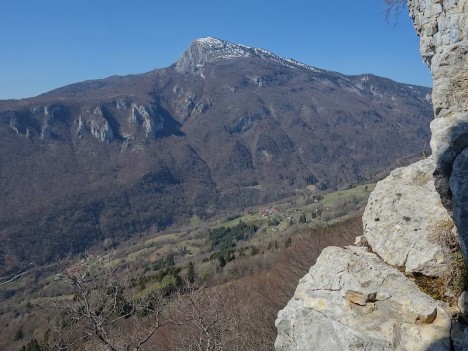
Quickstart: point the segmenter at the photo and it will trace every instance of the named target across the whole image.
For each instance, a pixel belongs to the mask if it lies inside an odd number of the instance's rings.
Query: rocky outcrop
[[[463,194],[456,194],[465,187],[459,185],[465,181],[459,177],[464,171],[457,171],[454,167],[461,169],[468,169],[468,164],[465,157],[458,158],[468,146],[468,0],[457,0],[441,1],[411,0],[410,5],[410,13],[421,40],[420,52],[425,61],[430,67],[433,77],[433,104],[436,118],[431,124],[432,137],[431,146],[436,164],[435,175],[436,187],[441,196],[443,204],[450,210],[454,209],[454,216],[462,242],[462,248],[466,259],[468,259],[468,214],[460,213],[464,203]],[[456,189],[451,187],[457,185]]]
[[[104,116],[102,109],[99,107],[97,107],[92,110],[88,109],[84,110],[82,114],[78,118],[76,135],[81,138],[86,133],[84,132],[88,131],[97,139],[103,142],[111,142],[114,138],[114,133],[108,121]]]
[[[453,196],[453,217],[459,231],[462,235],[462,240],[460,240],[461,248],[465,255],[465,259],[467,259],[468,247],[468,169],[468,149],[464,149],[457,157],[454,162],[453,170],[450,179],[449,183]]]
[[[371,194],[363,217],[364,231],[367,241],[374,251],[387,263],[393,266],[403,267],[407,273],[419,273],[429,276],[438,277],[444,274],[447,268],[447,260],[445,247],[441,241],[436,239],[442,230],[450,231],[453,226],[453,222],[447,211],[442,205],[439,195],[435,190],[432,174],[434,169],[432,157],[406,167],[394,170],[387,178],[377,184],[376,188]]]
[[[457,112],[468,111],[466,103],[468,96],[468,62],[466,58],[468,50],[468,2],[464,0],[409,0],[410,14],[420,38],[420,51],[424,60],[429,66],[433,75],[433,104],[436,117],[446,117]]]
[[[51,137],[51,133],[50,124],[52,123],[53,117],[53,110],[51,111],[50,112],[48,106],[44,107],[43,112],[44,116],[41,128],[41,133],[40,135],[42,140],[49,140]]]
[[[363,247],[350,246],[344,248],[330,247],[324,250],[308,274],[301,279],[293,297],[279,314],[276,323],[278,334],[275,344],[276,351],[364,350],[371,351],[385,350],[458,351],[468,350],[468,327],[453,316],[465,313],[466,305],[466,294],[459,297],[458,306],[450,306],[446,303],[436,300],[420,290],[413,280],[398,269],[387,264],[376,254]]]
[[[451,245],[457,241],[453,222],[434,188],[432,173],[434,167],[432,157],[406,167],[394,170],[387,178],[378,183],[371,195],[363,217],[365,237],[359,237],[355,246],[343,248],[330,247],[324,250],[306,276],[302,278],[294,296],[279,314],[276,323],[279,333],[275,345],[277,351],[313,350],[468,350],[468,328],[452,316],[466,313],[466,292],[458,300],[458,307],[436,300],[420,290],[414,281],[421,276],[426,276],[425,280],[431,282],[431,277],[442,277],[452,270]],[[453,297],[449,287],[439,286],[442,296]],[[440,284],[441,280],[432,280],[432,284]]]
[[[365,237],[359,237],[357,241],[363,247],[331,248],[325,249],[307,275],[302,278],[293,298],[279,314],[276,323],[278,330],[275,346],[278,351],[312,350],[468,350],[467,303],[466,292],[460,295],[456,304],[445,277],[457,270],[453,256],[458,245],[457,230],[460,235],[460,245],[466,259],[468,255],[468,10],[468,0],[409,0],[410,13],[421,38],[421,54],[430,67],[434,78],[433,101],[436,118],[431,124],[433,156],[404,168],[397,169],[377,185],[370,197],[363,218]],[[420,290],[415,281],[426,289],[430,286],[445,290],[440,297],[452,296],[451,305],[436,300]]]
[[[227,59],[245,57],[251,56],[249,55],[248,48],[225,41],[210,37],[200,38],[192,43],[190,47],[176,63],[176,71],[183,74],[190,73],[196,73],[207,63],[222,59]]]
[[[387,265],[375,254],[369,252],[364,248],[350,247],[344,248],[330,247],[324,250],[308,274],[301,280],[293,298],[279,314],[276,323],[279,332],[275,345],[277,351],[363,350],[374,351],[393,350],[450,350],[451,317],[443,303],[435,300],[423,293],[401,272]]]
[[[283,58],[263,49],[250,47],[241,44],[237,44],[211,37],[197,38],[176,63],[175,68],[178,73],[183,74],[198,74],[203,78],[205,78],[203,70],[206,64],[224,60],[253,57],[262,58],[274,61],[284,66],[292,68],[317,72],[323,71],[316,68],[299,62],[293,59]]]
[[[111,142],[121,136],[124,140],[143,141],[156,138],[160,134],[164,132],[165,124],[166,120],[161,116],[156,107],[149,105],[143,105],[124,100],[117,100],[111,106],[116,110],[112,110],[108,107],[83,108],[81,113],[75,122],[76,126],[76,136],[81,138],[88,132],[97,139],[103,142]],[[123,119],[126,122],[121,124],[115,122],[115,128],[112,127],[112,119],[113,120]]]
[[[159,116],[151,106],[147,107],[142,105],[132,104],[130,108],[129,122],[132,124],[139,124],[143,126],[146,137],[154,137],[157,132],[161,131],[164,127],[163,119]]]
[[[37,135],[41,140],[48,141],[56,137],[55,129],[57,120],[61,119],[67,114],[64,108],[58,105],[46,105],[42,106],[36,106],[24,111],[6,111],[0,114],[0,124],[8,124],[11,129],[19,136],[24,136],[29,139],[33,135]]]

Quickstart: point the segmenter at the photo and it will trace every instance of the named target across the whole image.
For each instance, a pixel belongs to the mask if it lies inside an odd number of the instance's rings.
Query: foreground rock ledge
[[[451,350],[451,318],[444,304],[421,292],[415,284],[406,278],[404,274],[386,264],[376,255],[369,252],[364,248],[351,246],[346,248],[330,247],[325,249],[307,275],[301,279],[294,296],[279,314],[276,323],[278,334],[275,344],[276,351],[365,350],[413,350]]]

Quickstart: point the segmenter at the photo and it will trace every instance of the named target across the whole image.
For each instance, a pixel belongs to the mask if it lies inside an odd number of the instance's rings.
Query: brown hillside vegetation
[[[255,351],[272,350],[276,334],[274,323],[278,312],[292,296],[299,280],[314,263],[323,248],[332,245],[348,245],[363,231],[359,216],[324,228],[307,229],[304,225],[292,238],[291,245],[284,249],[235,260],[222,271],[208,280],[190,282],[188,277],[179,292],[164,292],[142,295],[122,283],[124,278],[113,279],[114,273],[106,269],[89,270],[89,275],[81,275],[83,266],[72,266],[66,273],[73,284],[74,299],[56,301],[51,305],[61,313],[49,312],[49,330],[47,335],[50,349],[91,350],[210,350],[215,351],[234,350],[239,351],[250,350]],[[50,309],[51,304],[46,304],[46,309]]]

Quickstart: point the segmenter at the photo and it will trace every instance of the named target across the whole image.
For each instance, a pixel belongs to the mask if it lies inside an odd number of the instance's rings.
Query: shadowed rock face
[[[458,225],[458,230],[465,235],[464,240],[461,241],[462,249],[464,253],[468,253],[468,240],[466,240],[466,235],[468,232],[468,148],[462,151],[455,160],[453,166],[453,171],[450,177],[449,184],[453,194],[453,216],[455,221]]]
[[[436,188],[440,195],[443,203],[446,208],[454,211],[454,216],[462,242],[462,246],[465,258],[468,262],[468,214],[463,212],[468,211],[468,205],[465,194],[461,193],[467,189],[461,184],[465,181],[459,178],[465,174],[466,165],[465,157],[461,156],[468,147],[468,0],[455,0],[441,1],[409,0],[411,14],[417,31],[421,38],[420,47],[421,54],[431,70],[433,77],[433,104],[436,119],[431,123],[431,146],[436,164],[434,175]]]

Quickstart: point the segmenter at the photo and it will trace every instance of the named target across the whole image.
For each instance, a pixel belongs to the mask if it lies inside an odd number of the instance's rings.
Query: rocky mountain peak
[[[201,70],[207,63],[213,62],[224,59],[228,59],[240,57],[247,57],[249,56],[248,52],[238,45],[211,37],[195,39],[190,46],[176,63],[176,71],[183,74],[190,73],[195,74]]]
[[[271,60],[288,67],[300,69],[306,69],[314,71],[320,71],[315,68],[291,59],[280,57],[267,50],[259,48],[255,48],[222,40],[212,37],[202,37],[194,40],[190,46],[176,63],[176,70],[178,73],[185,74],[189,73],[194,74],[200,74],[203,78],[203,69],[206,64],[224,60],[229,60],[233,59],[254,57]]]

